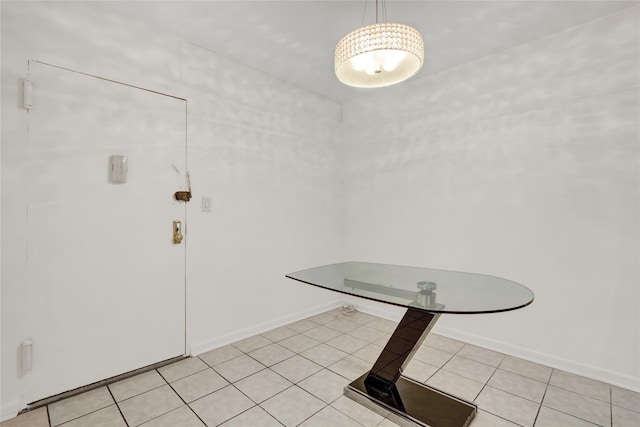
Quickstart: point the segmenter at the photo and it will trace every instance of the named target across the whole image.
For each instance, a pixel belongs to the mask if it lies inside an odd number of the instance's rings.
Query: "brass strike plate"
[[[183,238],[182,229],[182,225],[180,220],[174,220],[173,223],[173,243],[175,244],[179,244],[182,242]]]

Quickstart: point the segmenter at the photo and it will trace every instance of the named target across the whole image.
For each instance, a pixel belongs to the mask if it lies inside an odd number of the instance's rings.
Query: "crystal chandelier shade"
[[[336,75],[341,82],[349,86],[365,88],[381,87],[391,85],[410,78],[420,70],[424,61],[424,43],[421,35],[416,29],[403,24],[386,22],[382,22],[361,27],[349,33],[340,40],[335,49],[334,66]]]

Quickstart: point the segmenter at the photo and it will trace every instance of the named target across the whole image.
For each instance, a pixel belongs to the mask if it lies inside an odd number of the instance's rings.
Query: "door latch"
[[[180,220],[174,220],[173,223],[173,243],[175,244],[179,244],[181,243],[183,239],[182,228],[182,224]]]

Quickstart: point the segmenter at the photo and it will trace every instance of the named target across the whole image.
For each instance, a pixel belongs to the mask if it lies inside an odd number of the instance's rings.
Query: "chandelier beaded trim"
[[[349,33],[340,40],[335,49],[334,68],[336,70],[346,61],[355,56],[364,53],[377,50],[388,49],[393,49],[405,51],[414,55],[418,58],[421,66],[424,60],[424,43],[421,34],[413,28],[400,23],[382,22],[361,27]]]

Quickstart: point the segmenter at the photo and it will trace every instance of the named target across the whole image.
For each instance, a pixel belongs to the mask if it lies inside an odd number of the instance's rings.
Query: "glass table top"
[[[466,314],[499,312],[513,310],[529,305],[534,299],[533,291],[520,284],[506,279],[488,275],[415,267],[357,262],[346,262],[317,267],[290,273],[286,277],[302,282],[346,294],[395,305],[423,309],[430,312]]]

